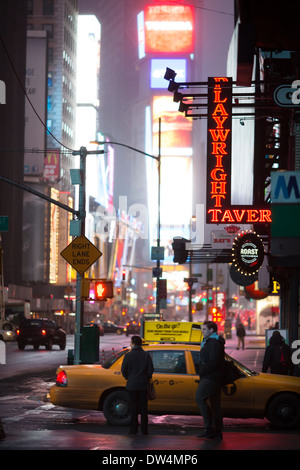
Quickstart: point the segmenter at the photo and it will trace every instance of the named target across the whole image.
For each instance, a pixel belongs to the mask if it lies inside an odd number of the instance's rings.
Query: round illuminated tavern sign
[[[251,275],[257,272],[261,266],[263,262],[264,258],[264,247],[262,241],[258,235],[254,232],[248,232],[240,234],[234,241],[232,248],[232,258],[235,268],[243,274],[247,275]]]

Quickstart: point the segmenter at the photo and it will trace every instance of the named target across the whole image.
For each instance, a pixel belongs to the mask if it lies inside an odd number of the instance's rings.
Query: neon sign
[[[264,247],[262,241],[258,235],[253,232],[248,232],[244,233],[242,232],[235,240],[232,247],[232,258],[234,266],[243,274],[248,275],[252,274],[257,273],[263,262],[264,258]]]
[[[264,208],[258,208],[250,206],[231,206],[231,149],[232,119],[232,79],[228,77],[212,77],[208,79],[208,117],[207,140],[207,196],[206,200],[207,210],[207,223],[215,223],[220,224],[237,223],[241,224],[266,223],[271,222],[271,210]]]
[[[207,212],[213,216],[213,211],[230,205],[230,198],[231,190],[230,186],[231,162],[231,138],[232,98],[232,79],[225,77],[208,78],[208,122],[207,145]]]

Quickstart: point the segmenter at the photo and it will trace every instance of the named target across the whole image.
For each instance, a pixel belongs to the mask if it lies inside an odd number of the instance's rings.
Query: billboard
[[[25,149],[33,149],[32,151],[26,150],[24,157],[24,176],[30,176],[39,177],[43,175],[44,165],[44,153],[40,151],[45,149],[45,127],[36,124],[39,122],[35,113],[36,111],[44,123],[46,120],[46,107],[47,85],[47,65],[46,61],[47,53],[47,36],[45,31],[27,31],[26,68],[26,93],[32,103],[34,110],[26,98],[25,103],[25,132],[24,141]],[[38,150],[35,153],[34,149]]]
[[[181,82],[186,82],[187,68],[187,63],[186,59],[179,59],[166,58],[162,59],[151,59],[150,76],[150,87],[157,89],[161,88],[162,89],[167,89],[168,83],[164,78],[165,72],[167,66],[174,70],[176,73],[177,80]]]
[[[167,53],[188,54],[194,52],[194,12],[193,7],[180,5],[146,5],[144,13],[145,53]]]
[[[51,182],[55,182],[59,180],[60,178],[60,151],[57,149],[48,149],[46,152],[46,156],[44,160],[44,168],[43,177],[45,181]]]

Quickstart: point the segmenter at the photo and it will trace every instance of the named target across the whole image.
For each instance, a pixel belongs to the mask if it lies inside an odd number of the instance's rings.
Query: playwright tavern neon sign
[[[230,223],[266,223],[271,222],[271,210],[264,208],[258,208],[251,206],[231,206],[231,145],[232,123],[232,79],[228,77],[210,77],[208,80],[208,116],[207,139],[207,195],[206,199],[207,213],[207,223],[227,224]]]

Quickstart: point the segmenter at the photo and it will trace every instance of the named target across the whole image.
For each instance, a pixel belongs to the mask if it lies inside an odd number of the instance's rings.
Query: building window
[[[54,1],[52,0],[43,0],[43,15],[54,15]]]
[[[27,15],[33,15],[33,0],[27,0]]]
[[[48,48],[48,64],[52,64],[53,62],[53,48],[51,47],[52,48]]]
[[[53,81],[53,72],[49,71],[48,72],[48,87],[52,87]]]
[[[50,111],[52,111],[52,96],[50,95],[48,95],[47,100],[47,109],[48,113]]]
[[[53,37],[53,31],[54,25],[52,24],[43,24],[42,29],[43,27],[43,30],[48,32],[48,38],[52,39]]]

